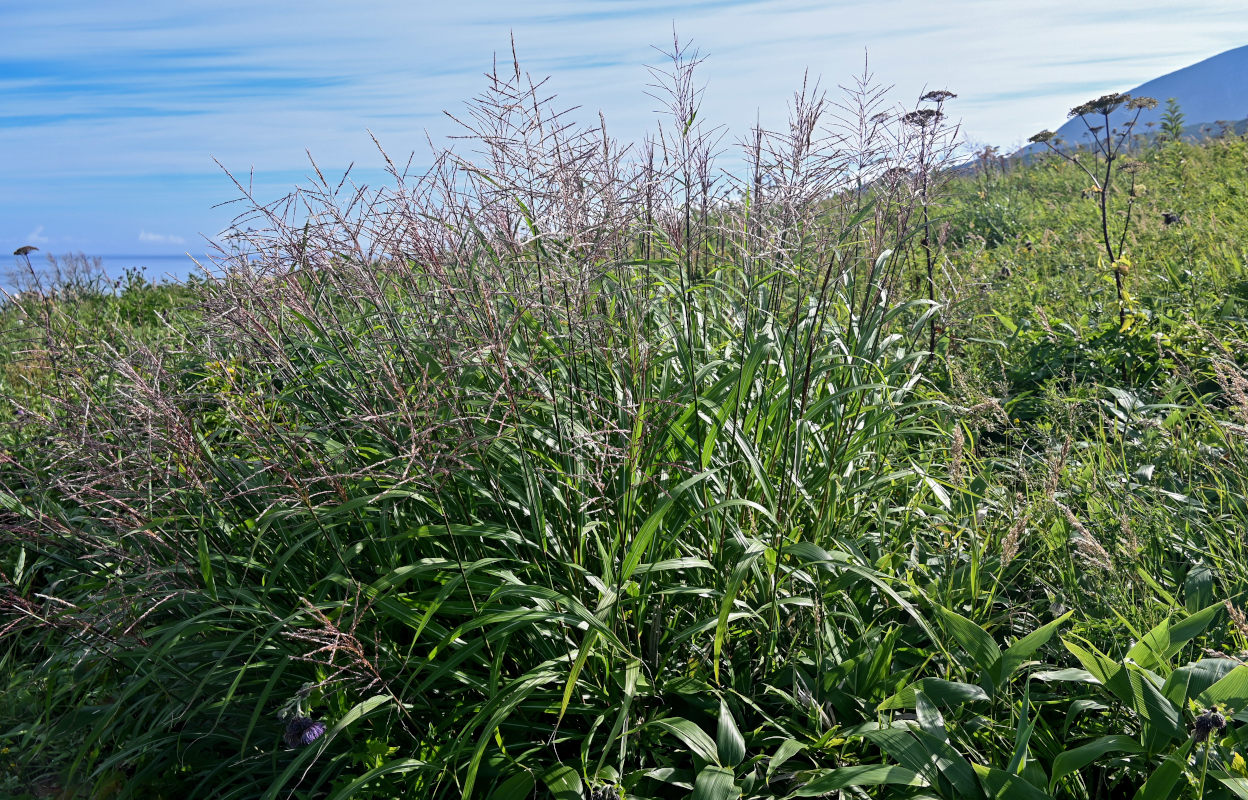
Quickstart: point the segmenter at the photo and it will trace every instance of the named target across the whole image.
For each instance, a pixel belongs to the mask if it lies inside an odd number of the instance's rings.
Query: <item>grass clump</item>
[[[90,297],[38,296],[3,310],[6,380],[0,523],[4,662],[13,683],[0,702],[0,738],[15,758],[6,789],[13,795],[232,797],[784,797],[865,794],[892,797],[1232,796],[1242,765],[1236,714],[1247,704],[1242,620],[1245,378],[1234,355],[1241,316],[1201,316],[1217,293],[1167,277],[1177,268],[1233,282],[1222,237],[1179,239],[1149,221],[1156,195],[1140,194],[1129,244],[1140,266],[1120,304],[1094,266],[1100,213],[1060,197],[1081,179],[1060,161],[956,177],[943,92],[896,112],[866,74],[833,103],[816,85],[796,94],[787,130],[754,130],[739,143],[745,168],[736,177],[715,167],[724,136],[699,118],[695,55],[676,44],[655,82],[667,114],[658,134],[630,150],[597,125],[578,128],[514,62],[462,114],[464,152],[445,151],[418,177],[392,163],[392,183],[378,190],[325,179],[238,218],[216,276],[188,289],[136,285]],[[1176,143],[1141,158],[1140,183],[1189,186],[1198,170],[1220,175],[1228,141],[1201,149]],[[1165,201],[1198,226],[1210,197],[1187,190]]]

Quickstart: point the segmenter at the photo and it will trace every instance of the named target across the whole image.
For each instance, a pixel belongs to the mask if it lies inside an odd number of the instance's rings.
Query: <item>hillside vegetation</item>
[[[953,97],[939,91],[898,113],[866,75],[831,102],[816,88],[796,94],[787,130],[749,132],[733,150],[746,167],[723,177],[713,159],[725,140],[698,117],[692,58],[678,50],[658,77],[669,112],[660,135],[626,151],[599,127],[573,128],[518,68],[496,76],[464,117],[469,139],[418,178],[395,168],[391,186],[369,189],[327,179],[239,218],[218,275],[177,287],[85,281],[7,302],[0,314],[0,794],[11,797],[274,798],[1223,798],[1248,797],[1248,560],[1243,539],[1248,516],[1248,140],[1152,143],[1122,155],[1104,203],[1078,166],[1052,155],[1021,166],[984,157],[970,170],[950,170]],[[1104,226],[1120,247],[1107,258]]]

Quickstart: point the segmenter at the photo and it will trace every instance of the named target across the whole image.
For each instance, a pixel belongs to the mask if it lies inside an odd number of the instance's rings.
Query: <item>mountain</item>
[[[1176,98],[1184,115],[1186,126],[1199,133],[1203,124],[1211,126],[1218,121],[1236,121],[1248,118],[1248,45],[1225,52],[1149,81],[1126,91],[1130,95],[1153,97],[1159,102],[1157,108],[1141,112],[1135,133],[1146,134],[1159,128],[1168,98]],[[1075,143],[1086,141],[1087,129],[1079,118],[1069,120],[1056,131],[1064,142]],[[1129,120],[1134,113],[1121,109],[1111,114],[1111,126],[1120,125]],[[1043,145],[1028,145],[1015,155],[1027,155],[1045,149]],[[1148,127],[1149,122],[1157,123],[1153,128]],[[1090,124],[1098,124],[1089,116]]]

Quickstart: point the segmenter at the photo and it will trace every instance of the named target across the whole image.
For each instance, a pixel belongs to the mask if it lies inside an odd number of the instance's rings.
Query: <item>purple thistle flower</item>
[[[283,738],[286,745],[291,748],[306,746],[312,743],[325,733],[326,727],[324,722],[303,717],[295,716],[288,721]]]

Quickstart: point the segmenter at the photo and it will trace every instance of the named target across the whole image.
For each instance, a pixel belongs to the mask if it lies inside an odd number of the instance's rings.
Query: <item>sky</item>
[[[1038,130],[1060,126],[1069,107],[1110,91],[1119,91],[1248,42],[1246,0],[871,0],[557,0],[553,1],[301,0],[181,0],[163,4],[125,0],[6,0],[0,4],[0,225],[0,255],[29,244],[51,253],[202,254],[238,211],[237,191],[223,169],[253,184],[258,199],[275,200],[310,176],[309,152],[326,174],[340,174],[351,163],[356,181],[382,183],[384,163],[368,131],[395,157],[422,156],[457,130],[443,110],[457,111],[483,87],[494,57],[508,62],[513,34],[522,68],[540,78],[588,123],[601,110],[614,137],[633,142],[653,126],[657,103],[647,95],[648,65],[659,64],[675,30],[707,59],[699,71],[705,90],[701,118],[727,126],[729,142],[759,119],[766,126],[783,124],[787,103],[807,72],[832,93],[862,72],[864,56],[897,105],[912,104],[925,90],[948,89],[960,95],[948,105],[968,141],[1013,149]]]

